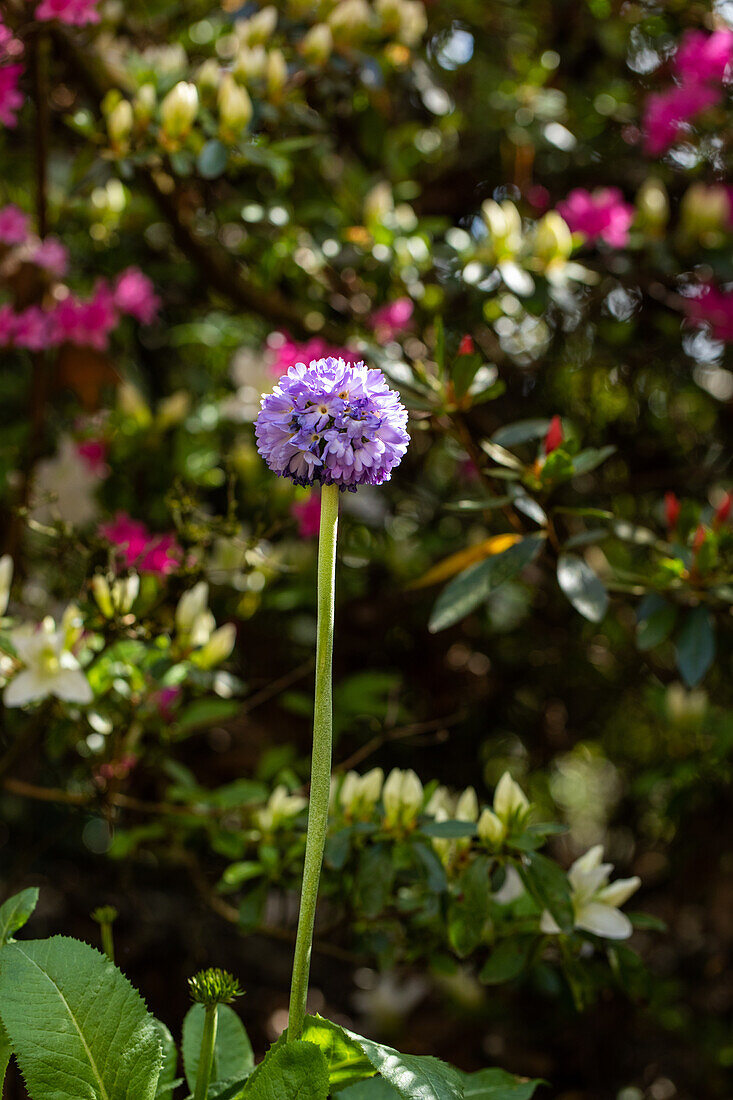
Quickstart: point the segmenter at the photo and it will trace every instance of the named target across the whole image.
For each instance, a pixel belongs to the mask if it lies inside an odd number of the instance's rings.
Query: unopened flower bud
[[[461,795],[457,801],[455,813],[455,819],[461,821],[476,822],[479,815],[479,808],[476,793],[474,787],[468,787]]]
[[[666,525],[669,533],[673,534],[676,529],[681,509],[680,501],[674,492],[669,491],[665,493],[664,502],[664,512]]]
[[[163,131],[167,138],[175,142],[183,140],[188,134],[197,116],[199,104],[197,89],[195,85],[184,81],[179,81],[164,98],[161,105],[161,122]]]
[[[132,573],[126,577],[117,579],[112,585],[111,596],[114,609],[120,614],[128,614],[138,596],[140,587],[140,578],[138,574]]]
[[[552,210],[547,212],[537,224],[533,245],[533,254],[546,266],[550,266],[564,263],[569,257],[573,248],[572,234],[567,224],[557,211]]]
[[[640,227],[657,234],[664,230],[668,222],[670,212],[668,195],[663,183],[658,179],[651,177],[646,179],[639,189],[636,196],[636,204],[638,212],[638,220]]]
[[[235,31],[240,42],[248,46],[261,45],[268,41],[276,28],[278,16],[276,8],[273,4],[264,8],[248,19],[239,21],[235,26]]]
[[[668,686],[666,693],[666,708],[669,717],[674,724],[682,728],[697,726],[704,716],[707,708],[707,694],[704,689],[695,689],[688,691],[680,682],[674,682]]]
[[[376,0],[374,7],[380,21],[382,33],[391,36],[395,36],[399,30],[401,25],[401,12],[402,0]]]
[[[488,230],[488,242],[494,262],[513,258],[522,246],[522,228],[521,217],[515,205],[510,200],[505,200],[500,204],[490,199],[484,202],[481,209],[483,219]]]
[[[521,825],[529,812],[530,804],[525,794],[507,771],[502,776],[496,788],[493,804],[494,812],[505,825],[510,827],[514,824]]]
[[[196,75],[196,82],[202,102],[210,106],[214,103],[222,76],[220,65],[215,58],[208,58],[199,68]]]
[[[268,95],[274,99],[278,98],[287,81],[288,74],[287,65],[285,58],[281,50],[276,49],[269,52],[267,59],[266,78]]]
[[[249,85],[264,78],[267,67],[267,54],[262,46],[250,47],[244,46],[237,52],[232,69],[232,74],[238,82]]]
[[[417,775],[411,769],[403,771],[394,768],[384,784],[382,794],[385,810],[385,817],[387,825],[394,825],[407,826],[413,823],[422,805],[423,797],[423,787]]]
[[[207,609],[209,588],[208,582],[201,580],[180,597],[175,614],[176,631],[181,635],[189,634],[194,623],[198,616]]]
[[[232,653],[236,639],[236,626],[232,623],[226,623],[212,633],[207,643],[193,654],[191,659],[200,667],[207,669],[216,667],[228,658]]]
[[[364,201],[364,219],[366,225],[381,225],[386,217],[394,210],[394,204],[392,188],[387,180],[378,182],[367,194]]]
[[[157,104],[157,95],[155,86],[151,83],[146,83],[139,88],[133,100],[132,106],[135,123],[139,128],[144,130],[149,124],[155,112]]]
[[[91,580],[91,585],[92,593],[99,609],[103,616],[108,619],[112,619],[114,612],[110,587],[107,578],[101,574],[95,574]]]
[[[727,189],[722,185],[707,185],[701,182],[696,182],[689,187],[682,199],[680,207],[680,226],[683,236],[689,240],[713,247],[718,243],[722,233],[729,228],[731,216],[731,205]]]
[[[182,422],[187,416],[191,406],[191,398],[189,393],[183,390],[178,390],[161,400],[157,409],[156,422],[159,429],[166,429]]]
[[[117,152],[125,152],[129,147],[129,141],[134,121],[132,104],[126,99],[121,99],[109,113],[106,120],[107,129],[112,149]]]
[[[407,47],[414,47],[421,41],[427,29],[427,17],[422,0],[402,0],[400,7],[400,23],[397,34],[398,41]]]
[[[220,85],[217,99],[219,112],[219,121],[220,137],[225,140],[235,140],[245,128],[251,120],[253,111],[251,99],[246,89],[238,84],[231,74],[226,74],[223,78]]]
[[[499,848],[506,834],[506,828],[504,824],[494,811],[486,807],[481,814],[478,820],[477,828],[479,839],[493,848]]]
[[[544,442],[544,452],[547,457],[554,451],[561,446],[564,440],[564,436],[561,417],[558,414],[552,417]]]
[[[331,29],[326,23],[320,23],[313,26],[304,37],[301,43],[301,51],[304,58],[310,63],[316,65],[324,64],[330,58],[333,48],[333,37]]]
[[[328,17],[328,23],[337,42],[347,45],[352,45],[360,42],[369,30],[371,19],[371,11],[366,0],[340,0]]]
[[[13,560],[9,554],[5,554],[0,559],[0,616],[3,616],[7,610],[10,595],[13,573]]]

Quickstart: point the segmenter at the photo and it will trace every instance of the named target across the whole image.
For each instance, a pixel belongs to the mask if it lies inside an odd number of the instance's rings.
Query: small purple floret
[[[396,392],[390,389],[382,372],[363,363],[349,364],[340,358],[329,357],[291,366],[270,394],[264,395],[255,428],[259,453],[274,472],[300,485],[331,484],[353,491],[361,484],[378,485],[390,478],[392,469],[402,460],[410,440],[406,431],[407,413]]]

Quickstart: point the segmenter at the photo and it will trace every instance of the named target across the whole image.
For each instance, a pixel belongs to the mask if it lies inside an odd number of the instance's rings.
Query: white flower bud
[[[359,775],[354,771],[348,771],[344,777],[339,792],[339,803],[344,811],[350,812],[358,796],[359,788]]]
[[[339,0],[338,4],[330,13],[327,20],[335,40],[347,45],[351,45],[360,41],[368,32],[371,20],[371,11],[366,0]]]
[[[479,809],[477,796],[474,788],[469,786],[462,794],[458,800],[455,812],[455,819],[461,821],[476,822],[479,815]]]
[[[235,25],[235,32],[241,44],[249,46],[260,45],[268,41],[276,28],[278,16],[276,8],[273,4],[262,9],[249,19],[238,21]]]
[[[523,791],[507,771],[502,776],[496,788],[493,805],[494,811],[503,824],[509,827],[513,824],[521,824],[529,812],[530,804]]]
[[[187,136],[196,118],[199,106],[198,91],[194,84],[184,81],[179,81],[164,98],[161,105],[161,122],[163,131],[167,138],[173,141],[180,141]]]
[[[10,595],[13,573],[13,562],[10,554],[5,554],[0,559],[0,616],[3,616],[7,610]]]
[[[218,62],[215,58],[208,58],[199,68],[196,75],[196,82],[202,102],[206,103],[210,105],[215,101],[222,75],[222,71]]]
[[[155,86],[151,83],[146,83],[139,88],[133,100],[133,113],[135,121],[139,127],[144,129],[148,125],[154,114],[157,104],[157,95]]]
[[[709,185],[697,181],[688,188],[680,203],[680,220],[682,234],[688,238],[715,246],[721,233],[727,229],[730,223],[731,207],[727,189],[722,185]]]
[[[226,74],[222,80],[220,85],[217,99],[219,112],[220,136],[226,140],[235,140],[250,121],[253,113],[252,103],[246,88],[239,86],[231,74]]]
[[[273,98],[277,98],[285,85],[287,81],[288,74],[287,65],[285,58],[281,50],[277,49],[269,52],[267,59],[267,65],[266,74],[268,95]]]
[[[395,36],[399,30],[401,25],[401,14],[402,0],[376,0],[374,7],[380,21],[380,28],[382,33],[386,35]]]
[[[375,767],[361,777],[361,788],[360,795],[361,801],[363,806],[373,807],[379,799],[381,794],[384,781],[384,773],[381,767]]]
[[[238,82],[249,85],[264,78],[267,67],[267,55],[262,45],[254,48],[243,47],[237,52],[232,69],[232,74]]]
[[[571,254],[573,247],[572,235],[565,221],[556,211],[548,211],[537,224],[533,245],[533,254],[546,266],[565,262]]]
[[[98,607],[104,617],[110,619],[114,616],[114,610],[110,588],[107,578],[101,574],[95,574],[91,580],[91,587],[93,596]]]
[[[236,639],[236,626],[232,623],[227,623],[214,631],[205,646],[194,653],[191,658],[198,666],[207,669],[215,667],[227,659],[232,653]]]
[[[191,399],[190,394],[183,390],[178,390],[161,400],[158,406],[156,420],[159,428],[166,429],[182,422],[187,416],[191,406]]]
[[[301,51],[304,58],[310,63],[316,65],[324,64],[330,58],[333,48],[333,35],[330,27],[324,23],[320,23],[313,26],[304,37],[301,43]]]
[[[488,230],[488,241],[494,262],[504,259],[512,259],[521,248],[523,242],[521,217],[515,205],[510,200],[505,200],[500,204],[490,199],[482,203],[482,216]]]
[[[111,593],[113,606],[118,613],[127,614],[131,609],[139,593],[140,583],[139,575],[135,573],[131,573],[128,577],[118,579],[113,583]]]
[[[134,121],[132,104],[123,97],[108,114],[106,121],[107,129],[112,149],[118,152],[123,152],[128,149],[130,136],[132,131]]]
[[[207,582],[202,580],[197,583],[180,597],[175,614],[176,629],[180,635],[189,635],[195,621],[208,607],[208,599],[209,587]]]
[[[424,795],[422,784],[415,772],[410,769],[404,771],[394,768],[390,774],[383,786],[382,794],[387,824],[407,826],[413,823],[422,805]]]
[[[400,23],[397,35],[398,40],[405,46],[414,47],[421,41],[427,29],[427,18],[424,6],[421,0],[402,0],[400,7]]]
[[[488,844],[493,848],[499,848],[506,834],[506,830],[505,826],[498,816],[491,809],[485,808],[478,819],[477,829],[480,840]]]
[[[664,184],[659,180],[653,177],[648,177],[642,184],[636,195],[636,204],[639,215],[639,221],[642,226],[654,232],[658,232],[664,229],[668,223],[670,211],[668,195]]]

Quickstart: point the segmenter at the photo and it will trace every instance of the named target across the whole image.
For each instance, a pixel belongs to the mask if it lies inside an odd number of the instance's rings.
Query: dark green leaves
[[[570,602],[581,615],[592,622],[601,622],[608,608],[609,599],[604,585],[585,560],[574,554],[562,553],[558,559],[557,576],[560,587]]]
[[[215,1082],[244,1078],[254,1069],[254,1059],[251,1045],[246,1031],[235,1011],[225,1004],[218,1007],[217,1032],[211,1080]],[[198,1067],[205,1012],[204,1005],[196,1004],[191,1007],[184,1020],[182,1049],[185,1075],[190,1088],[194,1089]]]
[[[430,632],[435,633],[447,628],[464,617],[484,600],[500,585],[513,577],[534,560],[544,543],[544,535],[534,535],[522,539],[501,553],[488,558],[465,570],[446,586],[435,603],[429,623]]]
[[[541,908],[549,911],[559,927],[564,931],[570,931],[573,926],[573,911],[568,882],[565,874],[559,866],[546,857],[534,851],[525,857],[518,869],[527,890]]]
[[[521,1081],[512,1075],[500,1069],[492,1068],[482,1070],[472,1074],[464,1074],[464,1100],[531,1100],[536,1090],[542,1082],[538,1080],[530,1081]]]
[[[17,931],[24,926],[34,911],[38,901],[39,892],[37,887],[31,887],[8,899],[0,908],[0,947],[9,942]]]
[[[406,1100],[463,1100],[463,1087],[459,1071],[436,1058],[429,1056],[404,1055],[389,1047],[378,1044],[344,1029],[344,1033],[358,1044],[375,1070]]]
[[[701,681],[712,664],[716,650],[714,620],[709,610],[703,607],[698,607],[688,612],[677,638],[677,665],[683,680],[688,688],[694,687]]]
[[[480,980],[486,984],[497,984],[510,981],[518,977],[527,964],[535,940],[534,936],[513,936],[500,941],[493,949],[479,976]]]
[[[467,868],[460,877],[458,884],[458,895],[451,904],[448,916],[448,933],[451,946],[460,957],[465,957],[473,951],[482,940],[489,908],[490,896],[489,874],[490,862],[486,857],[478,856]]]
[[[161,1064],[161,1048],[157,1028],[140,995],[108,959],[87,945],[62,936],[43,941],[27,941],[5,945],[0,953],[0,1002],[3,1022],[32,1100],[81,1100],[154,1100]]]
[[[675,624],[677,613],[675,606],[656,594],[652,593],[643,600],[639,607],[637,615],[637,646],[642,651],[647,651],[657,646],[668,638]]]
[[[206,142],[199,154],[197,160],[197,168],[200,175],[206,179],[214,179],[222,175],[226,168],[228,160],[228,153],[226,148],[218,139],[213,139]]]

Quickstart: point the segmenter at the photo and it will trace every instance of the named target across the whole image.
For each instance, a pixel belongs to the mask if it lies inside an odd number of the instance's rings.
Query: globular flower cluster
[[[329,357],[306,364],[298,363],[290,367],[272,393],[264,396],[255,427],[259,452],[274,472],[301,485],[319,483],[336,485],[354,492],[359,484],[377,485],[390,478],[392,469],[402,460],[410,440],[406,430],[407,413],[396,392],[389,388],[381,371],[369,368],[362,362],[350,365],[340,358]]]

